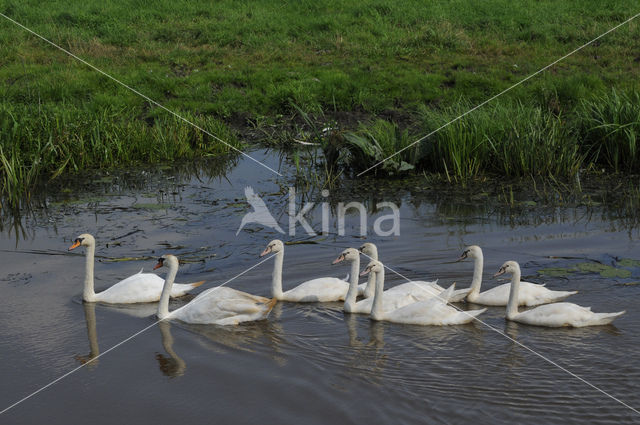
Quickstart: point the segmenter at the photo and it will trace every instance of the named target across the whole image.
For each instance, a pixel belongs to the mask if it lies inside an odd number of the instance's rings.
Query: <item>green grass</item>
[[[572,2],[487,0],[480,3],[458,0],[440,2],[373,0],[358,2],[327,0],[288,2],[269,0],[258,2],[179,0],[99,2],[95,0],[41,3],[30,0],[2,2],[0,10],[157,101],[207,126],[219,137],[238,145],[236,134],[280,141],[292,134],[291,123],[301,126],[298,108],[319,122],[323,120],[378,145],[383,154],[467,106],[479,103],[638,12],[622,0]],[[637,171],[638,157],[632,145],[638,130],[624,104],[633,103],[622,96],[639,87],[640,24],[633,21],[505,95],[499,104],[472,122],[461,122],[432,145],[409,152],[387,172],[397,172],[404,163],[446,174],[455,181],[484,174],[572,174],[585,159],[614,170]],[[0,142],[2,193],[26,192],[31,181],[65,172],[145,161],[162,161],[227,151],[129,91],[5,20],[0,27]],[[541,145],[546,157],[560,164],[545,166],[535,154]],[[612,109],[597,109],[598,101],[609,95]],[[575,150],[574,140],[584,137],[590,148]],[[446,140],[456,144],[455,153],[444,150]],[[611,86],[616,88],[620,105],[615,106]],[[354,170],[370,165],[353,160]],[[532,149],[512,152],[513,144]],[[487,138],[479,134],[486,129],[496,132]],[[492,119],[502,120],[494,129]],[[501,162],[491,159],[507,155]]]

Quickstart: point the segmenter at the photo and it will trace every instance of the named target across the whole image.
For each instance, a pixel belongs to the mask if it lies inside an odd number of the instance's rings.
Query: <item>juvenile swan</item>
[[[474,258],[474,271],[470,291],[466,297],[467,301],[478,304],[492,306],[506,306],[508,301],[511,284],[507,283],[499,285],[484,292],[480,292],[483,270],[483,252],[479,246],[473,245],[465,249],[458,261],[470,258]],[[578,291],[556,291],[545,288],[543,285],[526,282],[520,282],[520,289],[518,295],[518,305],[533,306],[560,301],[571,295],[576,294]]]
[[[456,284],[452,284],[449,288],[438,295],[427,300],[413,303],[392,311],[385,312],[383,307],[384,297],[384,268],[381,262],[375,261],[370,262],[361,275],[365,275],[372,272],[376,274],[376,288],[370,317],[372,320],[419,325],[452,325],[468,323],[487,309],[464,311],[457,310],[447,304]]]
[[[142,273],[142,270],[138,273],[131,276],[119,282],[99,293],[95,293],[94,286],[94,266],[95,240],[93,236],[85,233],[78,236],[73,243],[68,249],[72,250],[80,246],[86,247],[86,256],[85,275],[83,295],[83,300],[87,302],[98,302],[118,304],[155,302],[159,300],[163,289],[164,279],[152,273]],[[204,281],[187,284],[174,284],[170,297],[179,297],[185,295],[191,290],[203,284]]]
[[[562,302],[558,303],[544,305],[519,313],[517,302],[520,283],[521,270],[518,263],[514,261],[506,261],[494,277],[507,273],[512,275],[509,299],[506,311],[506,319],[530,325],[553,327],[559,327],[568,326],[579,327],[610,324],[615,318],[625,313],[625,311],[613,313],[596,313],[592,312],[590,307],[584,307],[571,303]]]
[[[244,322],[266,319],[271,310],[278,300],[253,295],[227,287],[218,287],[212,288],[200,294],[190,302],[179,309],[169,312],[168,305],[170,292],[179,267],[178,260],[174,255],[166,254],[158,259],[155,269],[168,265],[168,270],[158,308],[157,316],[161,320],[170,318],[180,320],[187,323],[200,324],[235,325]]]

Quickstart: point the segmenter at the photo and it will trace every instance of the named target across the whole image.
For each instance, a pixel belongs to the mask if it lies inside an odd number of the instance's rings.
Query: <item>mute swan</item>
[[[86,256],[85,277],[83,295],[83,300],[87,302],[100,302],[118,304],[155,302],[159,300],[163,288],[164,280],[155,274],[139,272],[119,282],[99,293],[95,293],[94,286],[94,264],[95,240],[93,236],[89,234],[81,234],[75,240],[73,244],[68,249],[69,251],[81,246],[86,247]],[[204,280],[199,282],[186,284],[175,284],[170,297],[179,297],[185,295],[191,290],[203,284]]]
[[[415,296],[423,300],[425,295],[430,297],[429,294],[438,294],[446,289],[437,284],[437,281],[410,281],[396,286],[385,291],[390,295],[391,291]],[[367,242],[359,248],[360,252],[364,254],[372,260],[378,260],[378,254],[377,247],[372,243]],[[467,289],[455,290],[448,302],[460,302],[465,298],[470,289],[466,288]],[[369,298],[373,296],[372,289],[375,289],[375,281],[372,275],[369,274],[368,286],[365,291],[365,298]]]
[[[385,313],[415,302],[426,300],[435,296],[439,295],[442,291],[437,290],[430,286],[425,285],[422,290],[417,290],[412,292],[402,291],[394,291],[395,288],[388,289],[384,293],[383,310]],[[363,299],[363,300],[356,302],[357,291],[355,282],[350,282],[349,289],[345,298],[344,311],[350,313],[359,313],[368,314],[372,311],[373,297]],[[344,261],[351,262],[351,274],[355,273],[359,274],[360,260],[359,252],[352,248],[348,248],[341,253],[339,257],[334,260],[333,264]],[[375,273],[369,273],[369,278],[375,286]]]
[[[465,249],[458,261],[461,261],[467,258],[474,258],[474,271],[470,291],[466,297],[467,301],[478,304],[493,306],[506,306],[508,301],[511,284],[507,283],[499,285],[484,292],[480,293],[480,289],[482,281],[483,267],[483,252],[479,246],[473,245]],[[536,284],[528,282],[520,282],[520,288],[518,298],[518,305],[533,306],[560,301],[571,295],[576,294],[578,291],[556,291],[545,288],[544,285]]]
[[[370,317],[372,320],[381,321],[381,320],[398,323],[421,325],[452,325],[468,323],[487,309],[464,311],[460,311],[446,304],[453,293],[455,284],[452,284],[447,290],[443,291],[438,295],[427,300],[413,303],[392,311],[385,312],[383,308],[384,288],[384,266],[379,261],[371,261],[361,274],[376,273],[376,288]]]
[[[227,287],[215,287],[203,292],[186,305],[171,312],[168,311],[169,296],[179,266],[177,258],[170,254],[166,254],[159,258],[154,270],[168,264],[168,270],[158,307],[157,317],[161,320],[170,318],[180,320],[187,323],[200,324],[235,325],[242,322],[266,319],[269,313],[277,302],[275,298],[271,299],[253,295]]]
[[[272,296],[278,300],[296,302],[327,302],[344,300],[350,284],[347,281],[333,277],[325,277],[313,279],[302,283],[292,289],[283,292],[282,287],[282,273],[284,253],[284,245],[281,241],[276,239],[270,242],[263,252],[259,255],[262,257],[270,253],[276,253],[272,278]],[[358,280],[358,274],[350,276],[350,280]]]
[[[494,277],[507,273],[512,275],[510,286],[511,286],[508,303],[506,311],[506,319],[526,324],[533,325],[551,327],[559,327],[568,326],[579,327],[610,324],[615,318],[625,313],[625,311],[613,313],[596,313],[592,312],[590,307],[584,307],[571,303],[564,302],[542,305],[526,311],[519,313],[516,301],[519,292],[521,271],[518,263],[514,261],[506,261]]]

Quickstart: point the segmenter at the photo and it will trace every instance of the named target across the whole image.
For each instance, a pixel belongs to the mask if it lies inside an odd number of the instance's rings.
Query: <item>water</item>
[[[450,327],[423,327],[371,322],[366,316],[342,314],[340,303],[314,304],[278,303],[268,320],[229,328],[166,322],[151,328],[1,415],[0,422],[13,424],[124,423],[232,423],[236,424],[405,423],[639,423],[640,415],[481,323]],[[236,237],[235,233],[247,209],[243,189],[249,184],[262,196],[287,231],[287,187],[292,180],[292,168],[272,153],[254,153],[284,174],[281,179],[245,160],[169,169],[135,170],[113,176],[80,176],[49,191],[47,206],[22,219],[19,226],[5,224],[0,234],[2,306],[0,313],[0,408],[5,408],[153,323],[154,305],[112,306],[81,303],[84,260],[80,254],[65,252],[74,237],[87,231],[97,238],[96,288],[100,290],[144,267],[148,272],[162,253],[174,253],[187,262],[179,270],[180,281],[207,280],[206,288],[219,284],[259,262],[258,255],[277,232],[251,224]],[[401,236],[365,238],[378,244],[382,261],[408,278],[439,278],[442,285],[469,286],[473,267],[471,262],[452,263],[469,243],[484,247],[486,288],[498,282],[490,277],[508,258],[520,261],[526,279],[546,283],[549,288],[580,290],[570,301],[602,311],[628,310],[613,326],[573,329],[547,329],[505,322],[503,308],[491,308],[479,318],[487,324],[635,408],[640,408],[640,362],[636,359],[640,338],[639,268],[619,261],[624,258],[638,259],[639,234],[635,222],[604,208],[496,207],[483,196],[459,196],[423,188],[415,182],[390,189],[369,180],[348,184],[330,194],[330,202],[363,200],[369,209],[383,199],[401,204]],[[296,236],[282,239],[319,242],[286,246],[284,288],[310,278],[326,275],[343,276],[348,268],[329,264],[346,246],[360,246],[357,216],[348,217],[345,237],[337,236],[333,217],[330,236],[307,236],[298,225]],[[235,288],[261,295],[269,295],[271,260],[228,284]],[[587,269],[554,278],[537,272],[552,267],[570,269],[598,262],[626,270],[626,276],[608,277]],[[324,201],[317,190],[298,187],[308,200]],[[401,277],[387,271],[387,286],[403,282]],[[171,302],[174,309],[188,298]]]

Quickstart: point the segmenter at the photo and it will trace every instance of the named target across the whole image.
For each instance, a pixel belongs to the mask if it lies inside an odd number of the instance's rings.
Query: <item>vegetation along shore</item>
[[[43,6],[31,0],[3,2],[0,11],[240,149],[256,144],[296,149],[296,140],[319,143],[327,170],[351,173],[361,171],[637,13],[627,1],[539,2],[495,0],[476,2],[450,0],[443,2],[368,0],[357,3],[337,0],[238,2],[227,0],[217,2],[172,0],[147,3],[129,0],[115,3],[60,1]],[[420,172],[458,183],[494,176],[571,178],[592,170],[636,175],[640,169],[640,156],[637,145],[640,132],[640,22],[632,21],[403,153],[375,171],[380,176]],[[16,200],[26,196],[35,182],[89,169],[194,158],[230,152],[228,148],[3,18],[0,51],[0,176],[3,198]]]

